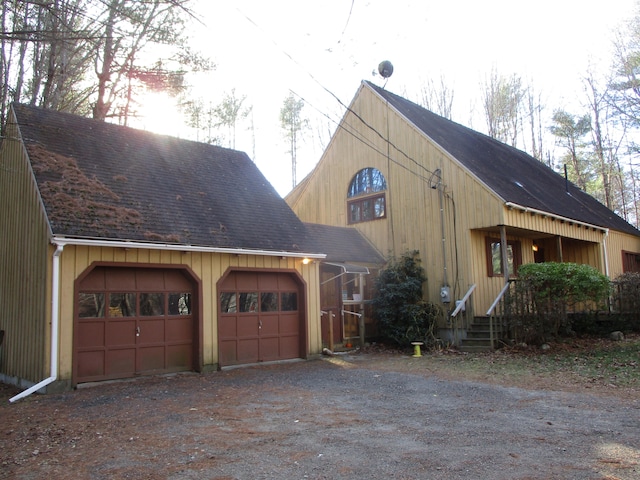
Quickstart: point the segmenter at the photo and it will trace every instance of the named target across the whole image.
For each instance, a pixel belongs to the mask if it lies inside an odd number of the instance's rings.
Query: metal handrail
[[[486,314],[488,316],[490,316],[493,311],[504,296],[509,287],[510,283],[505,283],[504,287],[502,289],[488,310]]]
[[[508,281],[503,287],[498,295],[488,310],[486,314],[489,318],[489,327],[490,341],[491,347],[493,350],[495,346],[494,343],[494,329],[495,316],[492,314],[498,304],[503,298],[508,290],[509,290],[510,284]]]
[[[454,310],[451,314],[451,317],[455,317],[463,307],[465,303],[468,299],[476,287],[476,284],[473,284],[469,289],[465,295],[458,304]]]

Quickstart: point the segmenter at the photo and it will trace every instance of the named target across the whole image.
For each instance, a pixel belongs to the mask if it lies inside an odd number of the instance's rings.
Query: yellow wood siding
[[[5,331],[4,343],[0,347],[0,374],[8,380],[23,380],[34,382],[48,376],[49,326],[44,320],[47,307],[50,303],[46,288],[46,279],[49,275],[47,261],[48,227],[33,176],[15,126],[15,118],[7,124],[6,136],[3,140],[0,158],[0,302],[2,309],[0,316],[0,329]]]
[[[614,279],[618,276],[623,273],[622,252],[640,253],[640,242],[637,237],[627,234],[615,231],[610,231],[605,241],[607,248],[608,270],[608,274],[611,279]]]
[[[316,169],[305,181],[303,185],[287,199],[294,210],[303,221],[342,226],[347,226],[347,190],[354,176],[361,168],[372,167],[381,171],[387,181],[386,206],[387,218],[353,225],[385,255],[397,257],[407,251],[418,250],[428,278],[426,288],[428,298],[438,302],[445,274],[442,245],[445,245],[447,283],[451,286],[454,298],[461,298],[474,280],[470,274],[473,259],[469,233],[472,229],[498,225],[502,218],[502,202],[481,183],[446,153],[384,104],[380,99],[365,88],[356,98],[350,108],[359,114],[347,113]],[[445,229],[443,238],[440,209],[439,190],[432,188],[438,181],[435,171],[440,169],[443,187],[443,212]],[[387,143],[377,132],[390,138]],[[358,117],[367,121],[366,126]]]
[[[428,279],[425,294],[429,300],[439,303],[441,287],[444,281],[443,243],[445,247],[447,283],[451,286],[453,300],[461,298],[472,284],[477,285],[469,305],[473,313],[483,315],[503,286],[504,277],[488,277],[485,237],[489,235],[499,239],[501,226],[505,227],[508,241],[520,241],[523,264],[534,262],[533,244],[544,247],[546,256],[556,262],[563,255],[562,260],[589,264],[607,273],[603,243],[607,245],[608,274],[613,278],[622,271],[621,249],[640,253],[640,238],[611,231],[607,237],[603,230],[510,207],[457,161],[395,111],[366,86],[362,85],[316,168],[286,199],[302,221],[347,227],[347,191],[353,177],[361,168],[372,167],[378,169],[387,180],[386,205],[387,218],[352,225],[374,244],[383,255],[396,257],[409,250],[419,250]],[[440,218],[439,191],[433,188],[438,169],[444,186],[443,197],[444,237]]]
[[[218,301],[216,286],[218,281],[230,267],[297,271],[307,284],[305,304],[308,322],[306,343],[308,354],[318,354],[321,350],[320,313],[318,275],[318,264],[313,262],[306,265],[298,258],[281,259],[280,257],[152,250],[78,246],[68,245],[64,248],[61,258],[60,346],[59,374],[61,379],[70,379],[72,375],[74,286],[74,280],[94,262],[124,262],[141,266],[145,264],[162,264],[183,265],[189,267],[202,282],[202,353],[204,366],[216,367],[218,360],[217,327]]]

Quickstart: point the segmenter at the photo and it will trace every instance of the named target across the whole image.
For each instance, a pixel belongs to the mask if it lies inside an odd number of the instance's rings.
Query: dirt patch
[[[525,388],[450,378],[432,354],[420,358],[389,351],[341,355],[308,361],[245,368],[213,373],[154,377],[104,384],[58,395],[33,395],[12,405],[7,400],[18,391],[4,385],[0,389],[0,478],[113,479],[271,479],[275,478],[326,479],[376,478],[537,479],[640,479],[640,404],[638,398],[578,391],[574,388],[539,389],[535,384]]]

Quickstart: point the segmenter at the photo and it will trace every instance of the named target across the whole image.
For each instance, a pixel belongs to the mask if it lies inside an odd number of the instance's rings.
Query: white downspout
[[[60,257],[65,245],[56,244],[56,249],[53,255],[52,270],[52,289],[51,312],[51,337],[50,360],[50,376],[46,379],[34,385],[26,390],[8,400],[12,403],[35,392],[57,380],[58,372],[58,348],[59,326],[59,315],[60,267]]]

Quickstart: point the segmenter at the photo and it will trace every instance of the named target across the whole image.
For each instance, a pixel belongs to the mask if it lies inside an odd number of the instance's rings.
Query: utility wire
[[[348,112],[352,113],[364,125],[378,136],[384,141],[387,142],[398,152],[417,167],[430,174],[434,173],[401,149],[371,125],[360,115],[344,103],[338,96],[315,77],[308,69],[303,66],[291,55],[283,48],[263,29],[252,19],[238,8],[235,9],[249,22],[270,40],[277,49],[306,74],[314,82],[323,90],[338,102],[338,104]],[[337,126],[341,126],[339,122],[336,122],[318,108],[313,107],[324,116],[335,122]],[[387,155],[381,152],[376,148],[360,139],[359,140],[383,155]],[[307,103],[309,103],[300,95],[290,89],[291,92]],[[395,163],[410,171],[407,167],[395,160],[391,160]],[[351,15],[351,10],[349,14],[349,20]]]

